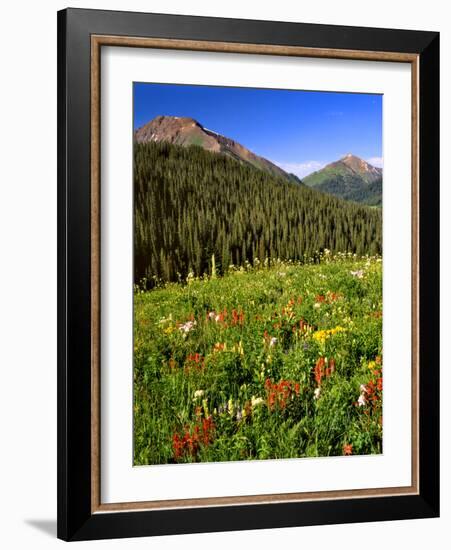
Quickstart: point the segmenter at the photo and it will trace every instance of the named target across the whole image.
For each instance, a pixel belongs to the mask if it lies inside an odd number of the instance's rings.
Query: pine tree
[[[216,274],[224,274],[231,262],[239,266],[246,262],[280,259],[303,260],[312,257],[318,249],[327,248],[333,252],[349,252],[380,254],[382,249],[382,221],[381,210],[341,200],[295,183],[290,183],[226,156],[208,152],[199,147],[181,147],[164,143],[135,144],[134,159],[134,277],[137,284],[144,277],[151,281],[156,277],[167,281],[176,280],[179,273],[184,279],[191,269],[197,275],[212,272],[214,254]]]

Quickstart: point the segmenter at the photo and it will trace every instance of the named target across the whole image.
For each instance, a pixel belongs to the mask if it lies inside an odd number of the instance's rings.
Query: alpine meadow
[[[378,454],[382,452],[383,347],[382,342],[382,98],[378,95],[134,83],[134,465],[145,465]]]

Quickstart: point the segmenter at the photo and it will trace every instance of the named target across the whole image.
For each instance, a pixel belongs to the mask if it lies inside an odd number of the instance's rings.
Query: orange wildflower
[[[343,455],[347,456],[352,455],[353,445],[351,444],[344,444],[343,447]]]

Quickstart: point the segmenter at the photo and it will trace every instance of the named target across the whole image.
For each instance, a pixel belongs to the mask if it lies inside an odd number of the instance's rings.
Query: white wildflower
[[[264,403],[264,401],[262,397],[258,397],[252,396],[251,400],[251,404],[252,408],[254,408]]]
[[[314,399],[319,399],[321,393],[321,389],[319,387],[314,390]]]
[[[179,330],[185,334],[185,335],[191,331],[196,325],[197,324],[196,321],[188,321],[183,324],[179,326]]]
[[[358,405],[361,406],[365,406],[367,404],[367,400],[364,393],[361,393],[358,400]]]
[[[278,339],[276,337],[272,337],[270,340],[269,345],[271,347],[275,346],[276,342],[277,344]]]
[[[350,274],[355,277],[361,279],[363,278],[365,273],[363,269],[360,270],[352,271],[351,270]]]
[[[194,398],[196,399],[201,398],[204,394],[204,390],[200,389],[194,392]]]

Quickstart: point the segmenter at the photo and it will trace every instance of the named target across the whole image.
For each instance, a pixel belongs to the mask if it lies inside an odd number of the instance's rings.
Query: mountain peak
[[[338,196],[346,199],[373,205],[380,205],[382,200],[382,169],[374,167],[366,161],[350,153],[348,153],[336,161],[329,164],[322,169],[307,176],[303,181],[307,186],[316,188],[318,190]]]
[[[166,133],[178,130],[184,128],[195,128],[193,127],[203,128],[199,122],[193,118],[189,117],[183,117],[168,115],[158,115],[144,125],[136,131],[137,134],[141,133],[141,134],[145,133],[145,129],[150,129],[162,131]]]
[[[379,172],[379,170],[374,167],[364,160],[356,156],[351,153],[348,153],[338,161],[346,165],[353,170],[358,173],[373,172]]]
[[[239,143],[233,140],[205,127],[193,118],[167,115],[159,115],[135,131],[135,139],[137,143],[158,142],[165,142],[186,147],[194,145],[199,146],[210,152],[224,154],[239,161],[289,181],[300,182],[295,176],[290,175],[270,161],[257,155]]]
[[[169,115],[158,115],[148,123],[156,122],[161,123],[165,122],[166,123],[188,124],[192,124],[202,126],[198,121],[191,117],[184,117]]]

